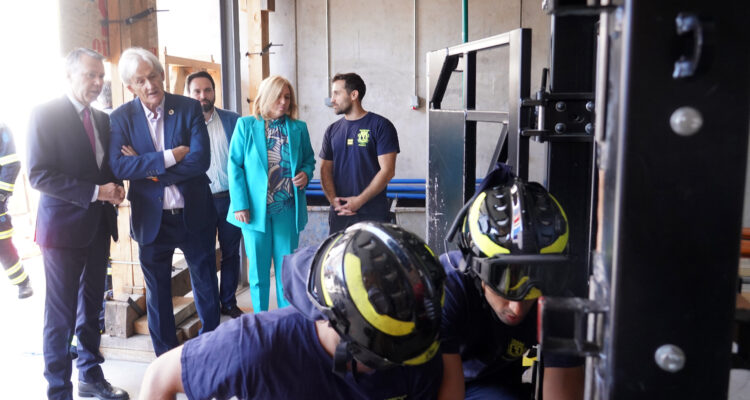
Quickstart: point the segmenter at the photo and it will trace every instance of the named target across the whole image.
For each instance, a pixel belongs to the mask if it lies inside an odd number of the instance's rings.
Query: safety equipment
[[[460,213],[452,229],[456,230],[457,222],[462,224],[457,243],[464,254],[465,263],[461,267],[463,271],[479,279],[504,298],[514,301],[534,299],[544,294],[558,294],[565,281],[564,267],[555,264],[567,261],[567,257],[560,255],[567,247],[569,233],[566,214],[558,201],[539,184],[534,182],[527,183],[517,178],[509,184],[492,187],[477,194]]]
[[[307,283],[307,294],[314,305],[324,314],[341,338],[334,357],[334,371],[339,372],[346,371],[346,363],[352,357],[370,368],[381,369],[399,365],[417,365],[427,362],[436,354],[439,346],[438,337],[444,291],[445,272],[434,254],[422,240],[415,235],[393,224],[361,222],[327,238],[315,253]]]

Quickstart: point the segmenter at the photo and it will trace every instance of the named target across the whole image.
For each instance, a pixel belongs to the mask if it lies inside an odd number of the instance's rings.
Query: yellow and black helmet
[[[569,232],[566,214],[556,199],[540,184],[533,182],[527,183],[517,178],[507,184],[489,188],[477,194],[458,217],[462,225],[458,237],[458,244],[464,255],[465,260],[464,271],[480,279],[497,293],[509,300],[516,301],[534,299],[544,294],[556,294],[559,288],[562,269],[557,265],[551,265],[567,260],[559,255],[566,250]]]
[[[395,225],[363,221],[329,237],[316,252],[308,279],[307,292],[314,305],[324,314],[341,337],[341,342],[335,354],[335,368],[340,371],[351,357],[369,367],[379,369],[400,365],[416,365],[428,362],[436,353],[439,346],[438,338],[444,289],[445,273],[435,255],[419,237]]]

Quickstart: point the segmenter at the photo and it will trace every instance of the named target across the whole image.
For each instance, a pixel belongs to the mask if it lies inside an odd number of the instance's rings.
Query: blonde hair
[[[257,117],[266,120],[270,119],[270,112],[272,107],[281,95],[284,87],[288,87],[290,92],[290,100],[287,115],[293,119],[298,119],[298,110],[293,87],[288,80],[278,75],[274,75],[262,80],[259,86],[257,95],[253,103],[253,114]]]

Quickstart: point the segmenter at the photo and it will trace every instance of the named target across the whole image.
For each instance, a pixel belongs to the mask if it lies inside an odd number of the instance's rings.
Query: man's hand
[[[306,173],[302,171],[297,174],[296,174],[292,180],[293,184],[298,188],[303,188],[307,185],[308,181],[308,177]]]
[[[183,160],[185,156],[189,153],[191,147],[182,145],[171,150],[176,162],[178,163]]]
[[[240,222],[245,223],[249,223],[250,217],[250,215],[249,210],[245,209],[247,210],[241,210],[234,213],[236,219]]]
[[[334,209],[339,216],[349,216],[356,215],[356,211],[360,209],[363,204],[362,203],[358,196],[352,196],[348,197],[336,197],[334,201],[337,204],[334,204]]]
[[[134,150],[132,146],[128,145],[124,145],[121,149],[121,153],[125,156],[136,156],[138,155],[136,151]]]
[[[112,182],[99,186],[99,190],[97,200],[101,201],[105,201],[109,202],[114,205],[119,205],[124,200],[125,196],[125,191],[123,187],[115,183]]]

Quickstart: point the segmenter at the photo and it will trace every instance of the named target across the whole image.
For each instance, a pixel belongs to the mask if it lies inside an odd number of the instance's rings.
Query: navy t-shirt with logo
[[[426,364],[412,367],[399,367],[368,373],[358,373],[355,378],[350,371],[343,377],[332,372],[333,359],[323,348],[318,339],[314,322],[308,319],[292,306],[268,312],[245,315],[222,324],[214,331],[202,335],[185,343],[181,356],[182,382],[188,399],[228,399],[234,396],[240,399],[436,399],[442,376],[442,357],[438,354]]]
[[[334,186],[338,197],[346,197],[359,195],[371,182],[380,169],[377,156],[400,151],[396,129],[388,119],[369,111],[364,117],[354,121],[349,121],[343,118],[330,125],[324,135],[322,146],[319,156],[324,160],[333,161]],[[384,220],[388,210],[386,190],[383,190],[358,210],[356,214],[366,216],[372,215]]]
[[[523,367],[521,361],[523,355],[528,349],[537,344],[537,305],[533,306],[518,326],[508,326],[494,316],[494,312],[477,288],[472,278],[456,270],[462,257],[460,251],[452,251],[439,257],[447,276],[441,333],[441,352],[449,354],[460,354],[463,366],[464,376],[467,383],[483,381],[514,387],[520,384]],[[583,358],[553,354],[543,354],[545,367],[556,367],[565,368],[583,365]]]

